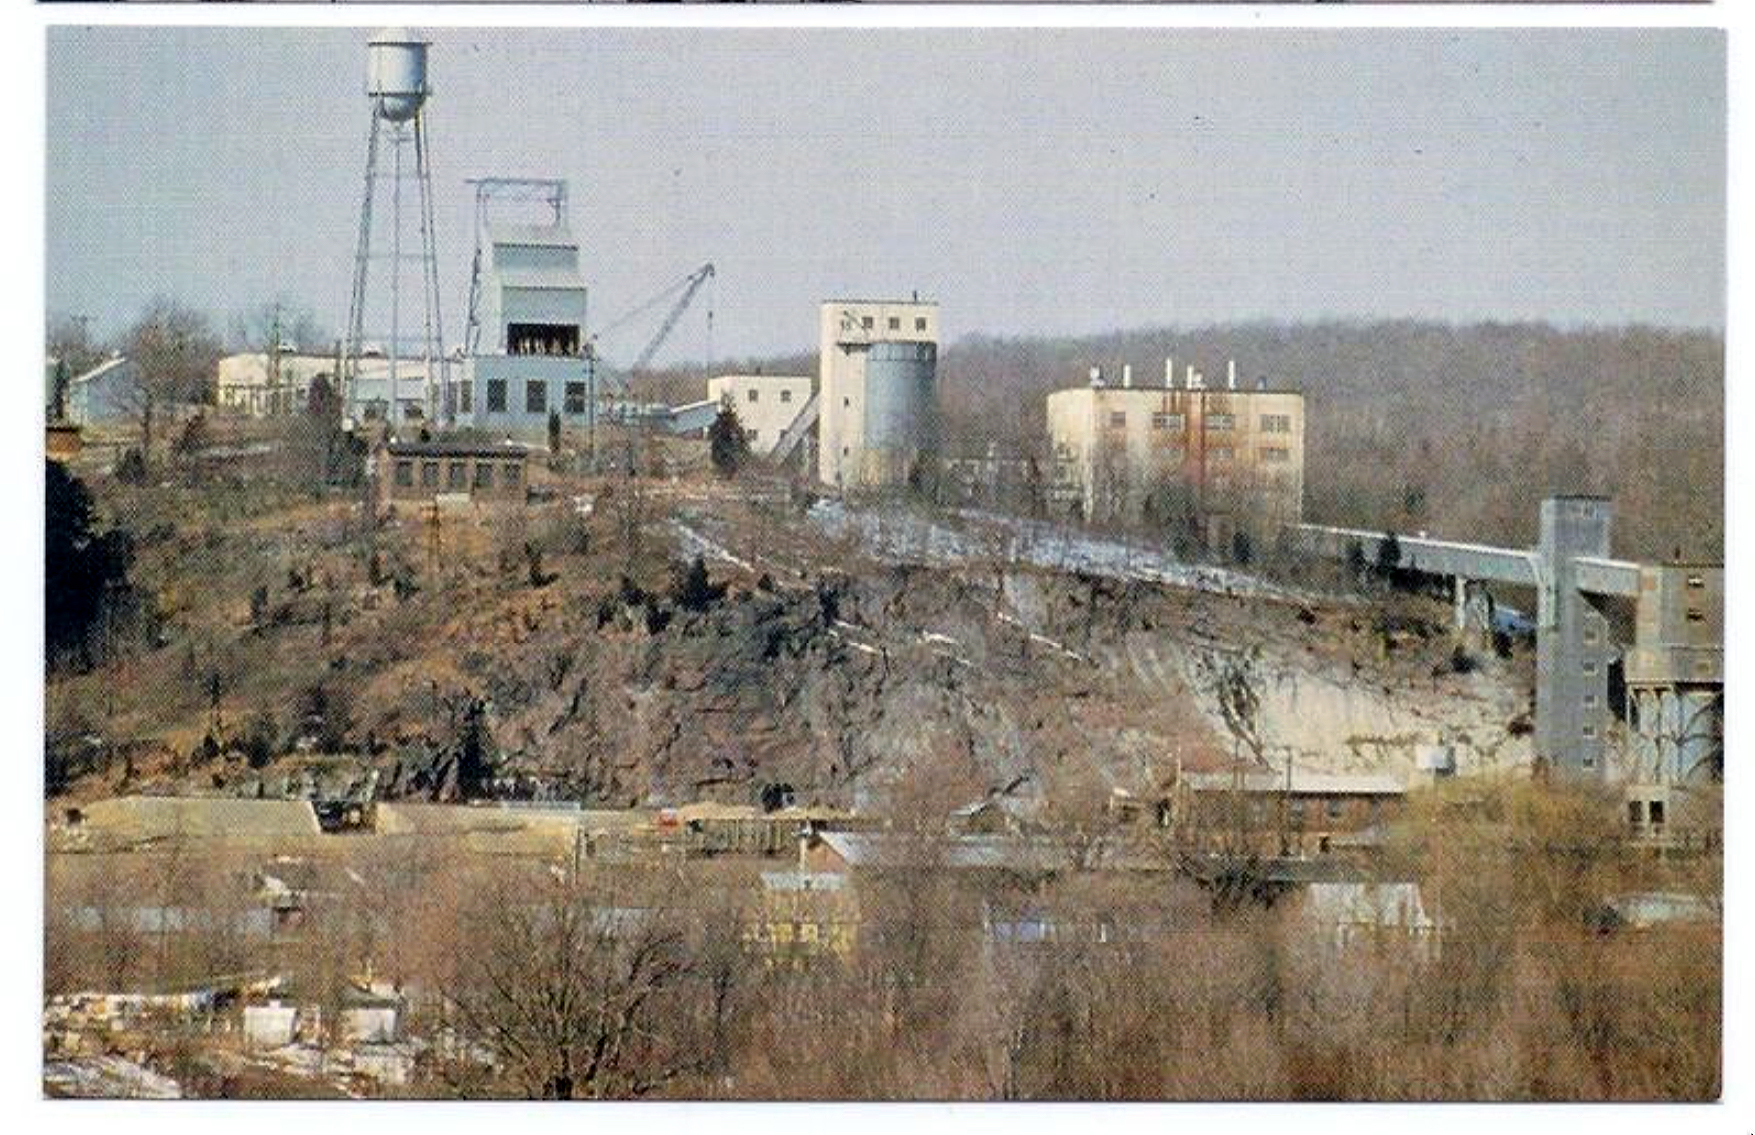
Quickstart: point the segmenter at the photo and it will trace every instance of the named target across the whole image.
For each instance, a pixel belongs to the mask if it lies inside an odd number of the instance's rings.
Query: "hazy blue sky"
[[[471,236],[467,177],[495,174],[570,178],[596,322],[613,317],[708,258],[718,263],[716,347],[724,354],[811,348],[820,296],[923,292],[943,302],[946,333],[1077,332],[1258,317],[1420,316],[1723,326],[1724,55],[1716,30],[1601,31],[725,31],[455,29],[434,33],[432,127],[447,326],[460,334]],[[90,314],[98,331],[115,329],[161,292],[224,315],[284,291],[337,331],[345,319],[366,133],[363,31],[60,27],[49,31],[47,291],[51,311]],[[700,352],[704,321],[695,316],[679,332],[673,353]],[[639,345],[625,337],[604,344],[622,357]]]

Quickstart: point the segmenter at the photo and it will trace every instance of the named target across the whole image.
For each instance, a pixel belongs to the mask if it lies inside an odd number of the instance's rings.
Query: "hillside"
[[[1404,611],[1395,631],[1359,599],[1171,560],[1162,553],[1053,528],[874,504],[853,508],[793,499],[778,482],[691,475],[670,480],[571,479],[555,502],[523,511],[475,510],[445,519],[438,533],[409,514],[367,529],[352,502],[248,488],[98,485],[108,513],[145,523],[134,579],[152,598],[152,636],[87,672],[52,673],[48,686],[49,745],[74,797],[172,789],[276,798],[315,782],[326,795],[374,784],[382,798],[452,799],[481,792],[550,794],[615,807],[714,799],[748,804],[771,785],[789,785],[801,800],[884,809],[918,797],[941,809],[1011,784],[1038,807],[1090,814],[1116,789],[1148,793],[1179,766],[1208,769],[1253,746],[1330,770],[1410,770],[1414,746],[1447,732],[1469,768],[1527,761],[1528,657],[1485,658],[1467,672],[1453,668],[1443,606],[1413,597],[1380,597]],[[690,584],[683,568],[698,556],[708,577]],[[588,518],[572,509],[577,496],[593,501]]]

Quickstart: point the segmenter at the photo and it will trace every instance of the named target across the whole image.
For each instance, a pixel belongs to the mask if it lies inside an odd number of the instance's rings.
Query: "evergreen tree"
[[[727,403],[721,409],[708,431],[711,460],[714,468],[721,476],[734,476],[750,456],[747,438],[734,408]]]
[[[131,536],[121,527],[100,533],[95,530],[93,503],[85,485],[54,460],[46,464],[45,632],[47,661],[52,665],[76,655],[89,664],[94,638],[107,612],[113,615],[124,609],[132,593],[127,576],[133,553]]]

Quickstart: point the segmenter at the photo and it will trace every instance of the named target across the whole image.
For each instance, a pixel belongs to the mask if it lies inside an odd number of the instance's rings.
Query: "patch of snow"
[[[93,1057],[49,1061],[44,1064],[43,1079],[45,1090],[67,1097],[108,1099],[182,1099],[181,1087],[176,1081],[120,1056],[106,1055]]]
[[[855,537],[882,558],[953,566],[997,559],[1058,571],[1153,583],[1226,595],[1294,599],[1297,593],[1241,572],[1217,566],[1184,563],[1167,549],[1096,536],[1067,526],[970,510],[951,514],[971,531],[960,531],[920,515],[893,510],[851,508],[841,501],[820,500],[808,511],[809,518],[831,536]]]
[[[736,556],[719,544],[679,520],[672,520],[671,524],[681,538],[687,551],[701,556],[727,562],[743,570],[754,573],[758,570],[747,561]]]

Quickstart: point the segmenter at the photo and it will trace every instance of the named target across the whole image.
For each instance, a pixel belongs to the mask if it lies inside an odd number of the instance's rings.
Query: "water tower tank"
[[[427,57],[428,41],[406,29],[386,29],[373,36],[369,44],[367,93],[374,105],[374,112],[383,119],[394,122],[408,121],[416,116],[429,93],[427,81]]]

